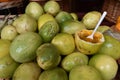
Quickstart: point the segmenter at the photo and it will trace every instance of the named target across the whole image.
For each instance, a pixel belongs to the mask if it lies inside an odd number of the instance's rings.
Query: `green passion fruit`
[[[10,48],[10,54],[12,58],[16,61],[21,63],[26,62],[28,62],[36,58],[36,51],[38,47],[42,44],[42,40],[40,36],[38,36],[40,35],[34,32],[27,32],[22,34],[21,34],[16,37],[12,42]]]
[[[62,23],[61,22],[60,28],[60,32],[63,32],[71,34],[75,34],[75,32],[83,29],[86,29],[84,24],[82,22],[78,21],[70,20],[71,21],[66,21]]]
[[[68,80],[68,78],[67,74],[64,70],[63,68],[57,67],[56,68],[44,71],[43,71],[39,77],[39,80]]]
[[[25,11],[25,13],[29,15],[37,20],[38,20],[38,19],[44,12],[43,8],[39,3],[35,2],[31,2],[26,6]]]
[[[60,11],[60,7],[59,3],[53,0],[49,1],[47,1],[44,5],[44,9],[46,13],[49,13],[53,15],[54,16]]]
[[[88,55],[92,55],[96,53],[100,48],[104,42],[105,41],[104,38],[103,34],[99,32],[95,32],[93,39],[87,38],[87,36],[88,36],[94,31],[92,30],[80,30],[82,31],[77,31],[75,34],[75,43],[77,48],[80,52],[85,54]]]
[[[73,17],[70,15],[71,14],[65,11],[60,11],[55,17],[55,18],[59,24],[63,23],[65,21],[69,20],[73,20]]]
[[[101,16],[101,13],[97,11],[91,11],[87,13],[83,16],[82,21],[85,25],[87,29],[94,29],[98,22]]]
[[[81,65],[74,67],[70,72],[69,76],[69,80],[103,80],[103,79],[99,71],[95,68],[91,66],[87,65]]]
[[[53,38],[59,31],[59,26],[57,22],[55,21],[49,21],[47,22],[43,25],[39,31],[39,34],[43,40],[43,42],[50,42]]]
[[[116,39],[111,36],[106,34],[106,36],[104,33],[105,41],[101,47],[98,51],[97,53],[101,54],[105,54],[110,56],[117,60],[120,58],[120,41]]]
[[[51,69],[56,67],[56,65],[57,67],[61,60],[60,52],[59,51],[53,44],[49,43],[45,43],[39,47],[36,52],[37,54],[37,62],[40,67],[45,70]]]
[[[11,25],[8,25],[4,26],[4,27],[1,32],[1,39],[4,39],[12,41],[18,34],[18,33],[15,27]]]
[[[29,62],[27,63],[23,63],[18,66],[18,67],[15,71],[12,77],[12,80],[38,80],[39,76],[41,72],[41,68],[36,64],[38,63],[33,62]]]
[[[66,70],[67,71],[72,71],[70,70],[76,66],[81,65],[87,65],[88,63],[88,56],[79,52],[74,52],[70,54],[66,56],[65,56],[61,62],[61,64],[62,68]]]
[[[7,55],[1,58],[0,59],[0,78],[4,78],[3,79],[7,78],[11,78],[13,75],[15,71],[19,65],[19,63],[18,63],[12,59],[10,55],[8,53]]]
[[[61,53],[59,54],[63,55],[67,55],[70,54],[74,51],[75,47],[75,44],[74,39],[72,35],[67,33],[59,33],[52,39],[51,43],[57,47],[55,48],[59,48],[58,49]]]
[[[9,40],[0,39],[0,58],[4,57],[4,56],[8,55],[10,50],[9,51],[11,43]]]
[[[12,25],[15,27],[18,33],[32,32],[33,32],[37,30],[37,21],[32,17],[26,14],[24,14],[20,15],[17,19],[16,18]]]
[[[94,67],[100,72],[103,77],[103,80],[110,80],[114,79],[117,73],[118,69],[118,65],[116,61],[116,60],[109,56],[104,54],[98,54],[93,56],[92,56],[89,61],[89,65]]]

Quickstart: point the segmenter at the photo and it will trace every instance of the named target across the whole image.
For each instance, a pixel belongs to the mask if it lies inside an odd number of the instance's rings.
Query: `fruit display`
[[[117,60],[120,59],[120,41],[107,34],[104,33],[107,31],[112,29],[109,26],[105,25],[101,25],[95,33],[93,39],[90,39],[86,37],[93,33],[93,31],[101,16],[101,12],[97,11],[91,11],[85,14],[81,20],[79,20],[77,14],[73,12],[69,12],[65,11],[62,10],[59,3],[58,4],[56,0],[51,0],[46,2],[43,6],[36,2],[31,2],[26,6],[24,14],[21,14],[15,18],[12,18],[12,19],[8,25],[8,15],[7,18],[0,22],[0,80],[2,79],[17,80],[112,80],[116,77],[119,67]]]

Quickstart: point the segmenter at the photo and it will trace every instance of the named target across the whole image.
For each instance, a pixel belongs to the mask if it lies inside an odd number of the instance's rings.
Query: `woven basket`
[[[13,0],[9,1],[6,1],[0,2],[0,9],[4,9],[14,7],[22,6],[23,4],[22,5],[22,0]]]
[[[120,17],[120,0],[104,0],[103,7],[102,6],[102,11],[107,11],[108,15],[107,13],[106,20],[107,20],[111,22],[116,23],[116,21],[118,17],[119,15]]]

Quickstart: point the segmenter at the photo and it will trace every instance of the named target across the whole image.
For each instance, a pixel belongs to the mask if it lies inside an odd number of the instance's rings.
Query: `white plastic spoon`
[[[87,38],[93,39],[94,34],[98,28],[105,17],[107,13],[108,12],[104,11],[99,21],[96,26],[91,35],[87,36]]]

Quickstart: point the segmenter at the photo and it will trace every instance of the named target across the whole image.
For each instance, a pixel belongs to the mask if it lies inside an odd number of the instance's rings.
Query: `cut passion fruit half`
[[[75,41],[77,49],[81,52],[85,54],[90,55],[94,54],[98,51],[105,40],[103,34],[99,32],[95,32],[93,39],[87,38],[87,35],[88,37],[91,33],[92,35],[93,30],[81,30],[75,33]]]

